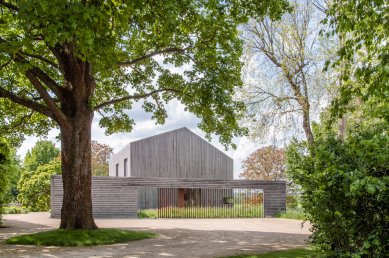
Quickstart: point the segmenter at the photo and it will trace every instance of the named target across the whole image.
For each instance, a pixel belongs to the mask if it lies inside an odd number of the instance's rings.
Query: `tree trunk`
[[[308,144],[311,145],[314,143],[314,137],[311,129],[310,122],[310,117],[309,113],[310,107],[308,100],[307,100],[302,104],[301,104],[303,111],[303,125],[304,133],[305,133]]]
[[[97,227],[93,219],[91,189],[91,127],[93,116],[93,111],[89,111],[86,106],[76,109],[76,113],[73,113],[73,116],[69,118],[69,124],[65,127],[61,127],[61,152],[63,187],[64,191],[62,208],[61,213],[61,221],[60,228],[67,229],[96,229]]]

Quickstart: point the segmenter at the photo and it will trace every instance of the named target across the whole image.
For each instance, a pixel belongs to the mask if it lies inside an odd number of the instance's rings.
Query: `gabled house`
[[[228,156],[205,140],[185,127],[135,141],[130,143],[117,153],[113,155],[109,162],[109,176],[120,177],[149,177],[172,178],[195,178],[208,179],[233,180],[233,159]]]
[[[185,127],[135,141],[130,143],[117,153],[112,156],[109,163],[109,177],[131,177],[154,178],[209,179],[212,180],[233,180],[233,159],[228,156],[205,140]],[[158,198],[161,199],[161,194],[157,194],[157,189],[153,188],[144,188],[139,190],[139,209],[156,208],[158,204]],[[178,201],[182,206],[186,202],[192,202],[201,200],[201,194],[196,190],[189,191],[189,190],[178,189],[176,195],[173,199],[174,202]]]

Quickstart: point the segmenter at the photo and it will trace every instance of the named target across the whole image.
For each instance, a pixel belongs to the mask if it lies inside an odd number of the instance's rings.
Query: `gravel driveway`
[[[49,213],[28,213],[30,214],[4,215],[6,228],[0,228],[0,257],[124,257],[177,257],[181,258],[192,257],[216,257],[241,253],[251,253],[300,247],[304,245],[305,241],[309,235],[308,224],[306,223],[303,228],[300,220],[294,220],[270,218],[240,219],[114,219],[96,220],[98,227],[123,228],[134,230],[142,230],[155,232],[159,234],[157,238],[112,245],[88,247],[45,247],[14,245],[6,245],[3,240],[14,235],[52,229],[59,227],[59,219],[49,219]]]

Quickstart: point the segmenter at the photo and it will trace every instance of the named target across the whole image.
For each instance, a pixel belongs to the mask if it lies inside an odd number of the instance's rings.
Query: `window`
[[[119,165],[117,162],[116,167],[116,177],[120,176],[119,175]]]
[[[128,176],[127,175],[127,159],[128,158],[124,159],[124,177]]]

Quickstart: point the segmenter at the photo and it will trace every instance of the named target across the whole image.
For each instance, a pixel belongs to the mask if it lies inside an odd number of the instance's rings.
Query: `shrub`
[[[317,135],[315,144],[307,149],[305,143],[295,142],[290,145],[287,152],[288,160],[288,173],[294,182],[301,186],[301,194],[302,204],[312,225],[312,242],[331,256],[378,257],[385,257],[389,252],[389,214],[388,210],[389,204],[389,138],[386,127],[364,129],[356,128],[344,141],[333,135]]]
[[[18,206],[5,206],[4,209],[4,214],[23,214],[28,213],[28,210],[25,208]]]
[[[156,209],[145,209],[143,210],[139,210],[138,213],[138,218],[158,218],[158,210]]]
[[[10,183],[11,161],[11,150],[8,145],[6,141],[2,138],[0,138],[0,226],[2,226],[2,214],[4,214],[4,210],[3,206],[8,202],[7,198],[7,194],[10,186],[9,183]]]
[[[38,166],[37,170],[33,172],[27,172],[23,173],[21,179],[19,183],[19,192],[18,199],[20,203],[31,211],[48,211],[50,208],[50,179],[52,175],[59,174],[61,173],[61,164],[59,159],[53,159],[50,163]]]

